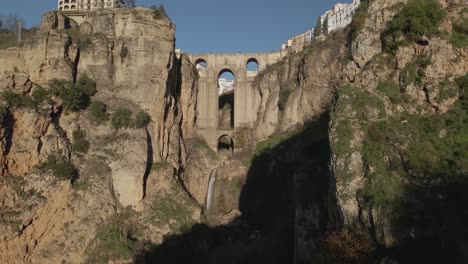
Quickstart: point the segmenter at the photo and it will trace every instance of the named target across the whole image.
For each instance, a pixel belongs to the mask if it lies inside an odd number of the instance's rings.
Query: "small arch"
[[[205,60],[201,58],[200,58],[195,61],[195,65],[198,71],[202,71],[206,70],[207,66],[207,64]]]
[[[259,67],[259,65],[258,60],[254,58],[250,58],[249,60],[248,58],[246,65],[247,71],[258,71]]]
[[[73,10],[77,9],[76,6],[77,5],[71,5],[71,9]]]
[[[234,141],[230,135],[224,134],[218,138],[218,144],[217,149],[218,151],[223,150],[234,151]]]

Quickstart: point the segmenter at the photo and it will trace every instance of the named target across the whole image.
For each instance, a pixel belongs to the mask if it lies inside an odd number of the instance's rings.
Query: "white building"
[[[101,9],[115,8],[123,6],[123,0],[58,0],[58,10],[66,12],[83,12],[92,11],[96,10]]]
[[[361,2],[361,0],[354,0],[349,4],[339,3],[335,5],[332,9],[328,11],[323,15],[321,16],[322,22],[324,26],[324,33],[328,34],[334,31],[345,27],[351,23],[354,12],[355,13]]]

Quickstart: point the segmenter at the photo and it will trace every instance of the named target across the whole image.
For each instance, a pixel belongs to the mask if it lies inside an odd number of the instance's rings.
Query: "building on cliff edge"
[[[351,23],[353,15],[356,11],[359,6],[360,6],[361,0],[352,0],[352,2],[348,4],[346,3],[338,3],[334,5],[332,9],[326,11],[320,18],[322,25],[322,33],[319,37],[315,33],[315,28],[310,29],[303,33],[294,36],[282,45],[282,50],[289,49],[295,51],[299,51],[303,49],[306,45],[317,39],[323,38],[327,35],[336,30],[344,28]]]
[[[96,10],[100,9],[104,9],[115,8],[123,6],[124,4],[123,0],[58,0],[58,10],[65,12],[87,12]]]
[[[83,22],[85,17],[87,13],[99,10],[117,8],[126,6],[124,0],[58,0],[58,5],[57,9],[61,12],[67,17],[73,19],[79,26]]]

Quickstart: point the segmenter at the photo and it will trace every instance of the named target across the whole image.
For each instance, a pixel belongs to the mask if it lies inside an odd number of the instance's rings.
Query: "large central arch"
[[[235,73],[231,70],[227,68],[223,68],[218,74],[218,83],[217,83],[219,91],[218,108],[218,129],[227,130],[234,129],[235,99]],[[223,77],[223,75],[232,76],[232,80]]]

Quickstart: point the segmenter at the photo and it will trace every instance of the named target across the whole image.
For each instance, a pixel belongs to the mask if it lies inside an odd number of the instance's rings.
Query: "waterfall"
[[[214,184],[216,179],[217,169],[213,169],[210,175],[208,187],[207,193],[206,204],[206,209],[208,210],[212,209],[213,204],[213,200]]]

